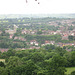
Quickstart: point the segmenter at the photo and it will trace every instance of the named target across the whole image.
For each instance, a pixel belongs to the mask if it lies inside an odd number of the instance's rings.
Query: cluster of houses
[[[37,31],[35,30],[29,30],[25,29],[24,31],[23,29],[21,33],[24,34],[29,34],[33,35],[37,33]]]
[[[17,39],[22,41],[26,41],[26,39],[20,36],[16,36],[15,35],[14,40],[18,40]]]
[[[75,36],[75,29],[71,30],[68,30],[69,26],[75,26],[75,24],[72,23],[75,22],[75,19],[67,19],[69,20],[65,19],[67,20],[60,20],[52,21],[48,23],[50,27],[51,25],[56,27],[59,26],[59,29],[55,31],[51,30],[41,30],[42,32],[43,33],[39,35],[54,35],[58,34],[61,35],[63,41],[64,40],[69,40],[68,37],[68,36],[73,35],[71,36]],[[39,42],[35,41],[37,40],[32,40],[29,42],[27,42],[27,39],[23,38],[25,37],[20,36],[16,36],[13,38],[15,32],[16,34],[16,31],[18,27],[15,25],[14,24],[14,29],[13,30],[9,29],[10,30],[5,30],[6,33],[9,33],[10,37],[9,35],[9,39],[12,39],[17,40],[17,39],[22,41],[26,41],[27,44],[27,45],[31,45],[32,46],[28,49],[35,49],[33,48],[38,49],[40,48]],[[71,46],[75,46],[75,43],[63,43],[59,42],[57,43],[54,41],[45,40],[43,45],[42,43],[41,46],[49,45],[50,44],[59,46],[63,47],[64,46],[70,45]],[[21,34],[25,34],[23,35],[28,34],[33,35],[37,35],[37,31],[39,30],[25,29],[21,31]],[[8,49],[4,50],[5,49],[0,49],[2,52],[9,50]],[[0,35],[2,32],[3,31],[0,31]],[[67,26],[64,25],[68,24],[67,25]],[[24,25],[26,25],[25,23]],[[24,47],[23,49],[25,49]],[[27,23],[27,25],[28,25],[28,24]],[[15,42],[14,41],[14,43],[15,43]]]
[[[49,44],[59,46],[61,47],[68,46],[74,46],[75,48],[75,43],[60,43],[62,42],[55,43],[55,41],[50,41],[46,40],[44,44],[40,44],[42,45],[40,46],[51,45]],[[28,48],[16,48],[16,50],[20,50],[33,49],[40,49],[39,43],[35,40],[31,40],[30,42],[30,46],[31,44],[32,46]],[[6,48],[8,49],[0,48],[0,51],[2,52],[6,52],[10,49]],[[71,49],[69,50],[70,49],[66,49],[67,51],[71,51]]]
[[[9,35],[16,33],[16,31],[18,27],[15,25],[14,24],[14,29],[12,30],[13,29],[5,30],[5,32],[11,34]]]
[[[62,19],[64,20],[58,20],[50,22],[49,21],[49,25],[55,26],[59,26],[67,24],[68,26],[72,26],[70,25],[74,26],[75,25],[71,22],[75,22],[75,19],[64,19],[66,20]]]
[[[59,30],[55,31],[47,30],[49,31],[43,30],[42,29],[42,34],[39,35],[57,35],[55,34],[61,35],[63,41],[64,40],[68,40],[68,36],[73,35],[71,36],[75,36],[75,29],[71,30],[64,30],[66,31]],[[34,35],[32,34],[36,35],[37,30],[31,32],[28,30],[24,30],[23,29],[22,34],[27,34]]]

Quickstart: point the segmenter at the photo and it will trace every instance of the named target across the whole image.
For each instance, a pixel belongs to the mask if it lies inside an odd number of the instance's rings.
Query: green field
[[[65,69],[67,70],[66,74],[68,75],[72,73],[71,72],[75,71],[75,67],[70,67]]]
[[[0,61],[5,62],[5,59],[0,59]]]

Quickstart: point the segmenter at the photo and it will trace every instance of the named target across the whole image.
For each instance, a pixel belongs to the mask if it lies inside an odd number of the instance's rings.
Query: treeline
[[[6,52],[1,53],[0,51],[0,57],[1,59],[5,59],[5,62],[0,62],[0,75],[65,75],[66,69],[64,68],[69,67],[75,67],[75,51],[68,52],[64,49],[60,47],[57,47],[53,45],[50,45],[46,46],[37,50],[36,49],[30,50],[21,50],[23,51],[19,50],[17,51],[13,49],[10,49]],[[74,72],[71,74],[72,75]]]
[[[62,40],[61,39],[61,35],[24,35],[24,39],[25,37],[28,41],[33,40],[35,40],[41,44],[45,43],[45,40],[54,41]],[[41,40],[41,38],[42,38],[42,39]]]

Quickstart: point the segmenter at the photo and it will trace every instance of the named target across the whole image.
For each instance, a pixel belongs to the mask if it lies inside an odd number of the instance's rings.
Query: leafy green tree
[[[74,50],[71,54],[71,61],[73,68],[75,65],[75,52]]]
[[[36,63],[38,62],[42,62],[44,59],[44,58],[43,54],[36,52],[32,54],[31,59],[33,61]]]
[[[68,52],[64,54],[64,58],[65,57],[67,62],[66,67],[72,67],[71,56],[71,52]]]
[[[51,45],[48,45],[44,46],[46,50],[50,51],[51,50],[55,49],[55,46],[50,44]]]
[[[20,61],[19,57],[14,56],[10,56],[8,62],[7,61],[7,66],[10,70],[10,68],[18,66],[22,64],[21,59]]]
[[[45,56],[45,58],[46,60],[51,58],[58,53],[54,52],[48,52]]]
[[[19,58],[26,57],[30,55],[29,51],[21,50],[23,51],[18,50],[20,51],[17,51],[15,55],[19,57]]]
[[[60,47],[56,47],[55,51],[57,51],[55,52],[62,56],[66,53],[66,50]]]
[[[38,75],[47,75],[47,73],[45,72],[48,72],[44,70],[40,70],[37,74]]]
[[[63,57],[59,55],[55,55],[55,57],[54,55],[50,63],[49,67],[48,71],[49,69],[49,73],[47,74],[52,75],[65,75],[65,71],[66,71],[64,66],[66,62],[66,61]]]
[[[70,73],[72,74],[70,75],[75,75],[75,71],[74,71]]]
[[[73,30],[74,28],[72,25],[68,27],[68,30]]]
[[[1,67],[5,67],[5,65],[1,60],[0,65]]]
[[[30,61],[25,64],[19,66],[13,67],[11,71],[10,70],[10,75],[32,75],[35,69],[37,69],[36,65],[31,61]]]
[[[12,49],[9,49],[6,54],[6,56],[10,57],[11,56],[15,56],[16,51]]]
[[[42,31],[40,30],[36,32],[38,33],[36,34],[42,34]]]
[[[3,59],[7,58],[6,52],[3,52],[1,55],[2,60]]]
[[[73,52],[68,52],[64,54],[65,59],[66,57],[67,62],[66,66],[69,67],[74,67],[75,65],[75,51],[71,51]]]
[[[73,36],[68,36],[68,39],[72,41],[73,40]]]
[[[0,67],[0,75],[8,75],[8,74],[7,70],[3,67]]]

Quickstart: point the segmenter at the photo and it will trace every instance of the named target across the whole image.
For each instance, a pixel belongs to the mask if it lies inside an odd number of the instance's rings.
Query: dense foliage
[[[19,50],[17,51],[13,49],[11,49],[6,52],[1,53],[0,51],[0,57],[1,59],[5,59],[5,62],[0,62],[0,75],[65,75],[66,69],[64,68],[69,67],[75,67],[75,51],[69,52],[68,52],[64,49],[60,47],[57,47],[53,45],[48,45],[44,47],[37,50],[38,49],[28,50],[21,50],[23,51]],[[75,74],[74,73],[73,71],[71,75]]]

